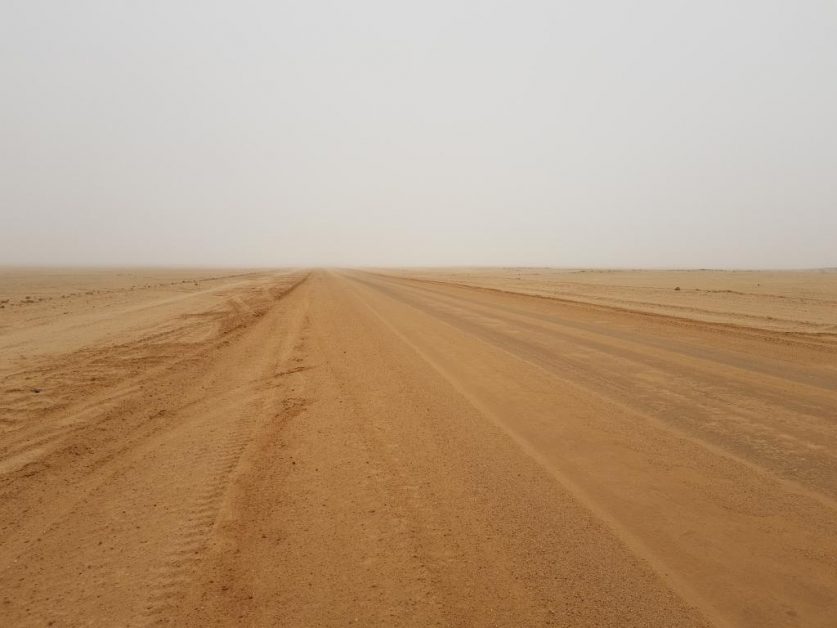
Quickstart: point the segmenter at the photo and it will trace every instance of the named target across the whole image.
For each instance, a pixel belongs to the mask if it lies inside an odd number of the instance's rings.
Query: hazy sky
[[[0,0],[0,263],[285,265],[448,264],[764,267],[837,266],[837,2],[794,0],[655,2],[334,1],[269,2]]]

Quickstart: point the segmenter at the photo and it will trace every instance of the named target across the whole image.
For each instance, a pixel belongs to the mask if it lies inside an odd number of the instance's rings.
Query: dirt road
[[[96,322],[81,308],[63,319],[44,317],[0,327],[0,410],[0,622],[4,625],[460,625],[653,625],[832,626],[837,624],[837,349],[829,335],[780,333],[373,273],[316,271],[254,274],[224,280],[183,294],[122,303]]]

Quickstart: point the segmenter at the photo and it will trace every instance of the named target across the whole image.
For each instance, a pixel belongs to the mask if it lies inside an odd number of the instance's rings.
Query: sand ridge
[[[629,310],[667,315],[684,319],[733,324],[743,327],[792,332],[815,333],[832,338],[837,337],[837,271],[830,269],[788,271],[651,270],[517,268],[485,268],[379,269],[384,273],[419,279],[480,287]]]

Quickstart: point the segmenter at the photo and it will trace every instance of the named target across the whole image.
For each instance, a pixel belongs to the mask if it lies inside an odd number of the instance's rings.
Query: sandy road
[[[17,379],[3,389],[16,415],[2,434],[0,461],[18,457],[0,474],[0,616],[9,624],[346,625],[665,625],[830,626],[837,619],[837,352],[827,339],[740,329],[371,273],[316,271],[300,284],[301,274],[253,278],[228,286],[221,307],[184,314],[185,301],[176,301],[184,329],[167,325],[163,340],[151,333],[126,339],[116,356],[142,365],[136,374],[89,389],[59,366],[113,368],[113,345],[43,359],[62,402],[22,407]]]

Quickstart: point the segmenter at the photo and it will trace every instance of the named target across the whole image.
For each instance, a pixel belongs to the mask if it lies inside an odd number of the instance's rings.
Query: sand
[[[837,623],[837,274],[826,272],[768,273],[516,269],[330,270],[5,270],[0,273],[0,477],[0,618],[4,625],[417,625],[656,625],[829,626]]]

